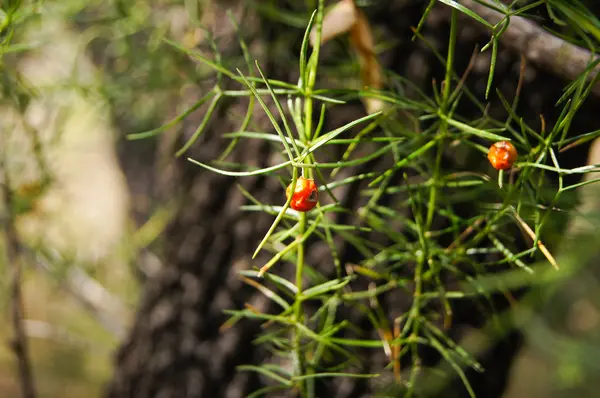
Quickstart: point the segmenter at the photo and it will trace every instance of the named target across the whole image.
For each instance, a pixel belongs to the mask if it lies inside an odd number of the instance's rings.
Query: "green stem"
[[[453,60],[456,47],[457,27],[457,11],[453,8],[452,10],[449,43],[445,75],[444,85],[442,93],[442,98],[440,106],[440,113],[445,115],[450,107],[450,100],[451,86],[453,74]],[[440,128],[439,133],[442,138],[438,142],[436,159],[433,176],[433,181],[438,181],[441,173],[441,162],[445,143],[443,138],[447,135],[447,122],[444,118],[440,124]],[[438,186],[435,183],[430,190],[425,228],[426,232],[430,230],[435,212]]]
[[[445,140],[441,139],[438,142],[435,166],[432,178],[433,184],[430,190],[425,228],[426,231],[430,231],[432,225],[433,219],[435,213],[437,198],[437,193],[439,184],[435,183],[440,179],[441,169],[441,162],[444,148]],[[447,130],[447,126],[444,124],[440,128],[443,135]]]
[[[413,341],[411,347],[411,351],[413,363],[409,383],[409,389],[406,396],[409,398],[413,396],[416,380],[420,367],[420,358],[418,352],[418,343],[415,341],[418,339],[420,331],[420,310],[422,295],[422,276],[425,259],[425,252],[418,256],[414,279],[415,285],[415,290],[413,296],[413,301],[409,317],[412,328],[411,337]]]
[[[294,321],[298,323],[303,323],[302,291],[303,285],[303,274],[305,251],[304,243],[298,244],[297,253],[296,276],[296,289],[297,287],[296,299],[294,305]],[[305,375],[305,367],[304,354],[301,347],[301,334],[297,328],[293,328],[293,334],[294,372],[294,376],[301,376]],[[306,214],[302,213],[300,216],[299,227],[299,234],[298,239],[301,239],[306,229]],[[305,387],[305,382],[300,379],[297,381],[301,397],[302,396],[306,396]]]
[[[443,102],[443,106],[446,110],[448,106],[448,100],[450,96],[450,91],[452,79],[453,71],[453,60],[456,46],[457,28],[457,10],[454,8],[452,8],[451,21],[449,43],[448,54],[446,63],[445,80],[442,96]]]
[[[303,76],[301,80],[301,88],[304,92],[304,121],[302,134],[299,138],[308,148],[310,141],[317,137],[312,137],[313,121],[313,104],[312,93],[316,80],[317,69],[319,56],[324,5],[324,0],[319,0],[315,26],[316,30],[316,42],[307,66],[307,76]],[[305,257],[304,234],[307,233],[306,228],[307,217],[305,213],[301,213],[299,223],[298,234],[298,238],[302,242],[298,245],[297,252],[296,277],[296,285],[297,291],[294,306],[294,318],[296,323],[300,324],[304,323],[304,317],[302,303],[303,276]],[[305,362],[304,353],[301,346],[301,335],[298,328],[294,328],[293,337],[293,346],[295,371],[294,376],[298,377],[296,381],[299,391],[299,395],[303,397],[307,397],[306,379],[300,377],[312,373],[310,369],[306,369]],[[313,178],[314,170],[310,167],[302,167],[302,176]],[[314,160],[314,156],[307,156],[303,161],[307,166],[311,166]],[[309,394],[314,389],[308,389]]]

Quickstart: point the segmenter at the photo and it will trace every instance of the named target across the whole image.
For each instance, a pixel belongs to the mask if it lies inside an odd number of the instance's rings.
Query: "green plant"
[[[499,90],[492,91],[499,41],[513,16],[524,15],[537,7],[546,7],[556,20],[578,21],[577,33],[593,53],[598,47],[598,21],[587,17],[580,4],[539,1],[517,8],[482,2],[505,16],[498,24],[492,24],[456,1],[438,1],[452,7],[447,55],[436,54],[446,69],[441,86],[434,83],[432,96],[421,93],[418,99],[407,98],[401,90],[318,89],[320,45],[309,49],[309,34],[314,27],[319,44],[325,4],[322,0],[308,22],[299,57],[299,81],[295,84],[266,78],[258,63],[252,65],[246,44],[240,41],[247,65],[246,73],[226,69],[217,51],[214,59],[173,42],[166,42],[213,69],[218,75],[215,86],[200,100],[162,128],[129,136],[134,139],[150,137],[177,123],[204,104],[210,104],[195,133],[175,154],[182,157],[198,139],[224,98],[246,96],[252,99],[238,131],[224,135],[232,142],[212,165],[188,160],[210,171],[233,177],[264,175],[281,178],[282,192],[291,181],[293,187],[300,176],[317,180],[323,201],[312,212],[300,213],[289,209],[291,197],[282,205],[263,203],[240,187],[249,202],[242,210],[262,212],[275,219],[253,255],[268,249],[274,256],[259,268],[241,272],[244,281],[255,287],[276,304],[276,313],[262,313],[252,308],[230,311],[229,327],[244,317],[264,322],[264,334],[255,340],[290,362],[292,369],[272,363],[244,365],[238,369],[258,372],[274,383],[254,393],[253,397],[278,389],[293,389],[303,396],[314,397],[316,379],[334,377],[378,377],[361,372],[357,348],[384,350],[397,382],[405,384],[406,397],[427,388],[421,381],[420,345],[433,348],[461,379],[470,396],[475,396],[464,369],[484,370],[474,356],[451,339],[444,330],[451,326],[453,301],[468,299],[491,303],[492,294],[499,291],[511,299],[510,289],[567,277],[579,264],[555,259],[541,239],[565,227],[556,221],[557,213],[571,211],[573,190],[600,180],[596,178],[567,185],[566,176],[600,171],[596,164],[567,169],[560,165],[558,153],[600,136],[599,131],[573,135],[569,130],[573,119],[598,80],[592,73],[598,61],[591,61],[580,77],[567,86],[557,104],[563,111],[552,127],[547,129],[543,117],[540,129],[526,124],[516,111],[520,92],[510,103]],[[464,13],[492,30],[491,47],[491,60],[485,97],[495,94],[506,110],[506,120],[497,120],[485,113],[485,104],[473,94],[455,68],[459,13]],[[241,139],[264,139],[283,152],[281,162],[259,170],[225,161]],[[373,97],[385,104],[384,109],[324,132],[326,111],[348,100]],[[507,182],[505,171],[493,172],[484,160],[490,145],[496,141],[512,141],[521,155]],[[341,206],[334,189],[362,181],[370,182],[360,193],[364,201],[351,224],[336,223],[334,214],[352,211]],[[335,278],[329,278],[306,263],[307,246],[314,239],[325,241],[330,251]],[[412,297],[409,309],[393,319],[380,304],[379,296],[399,289]],[[358,166],[380,157],[389,157],[393,163],[386,171],[357,174],[336,181],[337,170]],[[476,169],[450,169],[442,163],[448,149],[481,159]],[[250,131],[254,101],[260,104],[276,132]],[[337,315],[343,307],[364,314],[372,328],[364,332]],[[342,264],[334,237],[339,237],[361,254],[357,264]],[[347,146],[341,160],[327,163],[320,160],[321,150],[334,145]],[[463,100],[482,112],[477,120],[465,120],[455,110]],[[278,267],[287,262],[295,264],[295,279],[290,281],[277,275]],[[505,316],[490,316],[499,335],[511,328]],[[455,210],[460,204],[475,207],[475,215],[464,216]],[[238,90],[224,89],[222,83],[225,77],[242,85]],[[514,235],[520,228],[530,248],[524,249]],[[401,78],[389,75],[394,87],[411,84]],[[365,145],[377,147],[365,156],[354,155]],[[408,113],[415,128],[403,122],[399,112]],[[432,0],[424,13],[422,22],[437,2]],[[306,309],[307,302],[318,304],[313,312]],[[419,31],[422,21],[414,32],[417,38],[425,40]],[[493,261],[482,261],[481,255],[492,255]],[[354,288],[366,280],[369,288]],[[497,269],[517,268],[498,274]],[[401,364],[410,370],[403,376]],[[558,274],[559,265],[569,270]],[[264,98],[271,98],[274,110]],[[555,176],[557,187],[548,177]]]

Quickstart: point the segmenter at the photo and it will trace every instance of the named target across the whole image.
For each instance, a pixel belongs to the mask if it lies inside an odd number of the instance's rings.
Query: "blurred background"
[[[122,385],[137,385],[130,380],[144,380],[143,354],[136,353],[139,362],[127,362],[138,341],[162,341],[156,334],[145,334],[141,329],[162,330],[141,321],[130,331],[137,313],[156,316],[156,291],[182,291],[169,297],[184,302],[191,293],[193,322],[179,317],[175,325],[186,325],[203,351],[200,371],[189,376],[202,385],[191,396],[243,396],[259,380],[235,374],[234,366],[264,355],[248,349],[257,327],[244,324],[240,333],[224,337],[217,332],[225,318],[221,310],[257,300],[255,293],[235,281],[236,270],[249,267],[249,256],[270,222],[237,215],[242,196],[232,193],[234,181],[211,176],[173,156],[180,142],[194,132],[206,108],[154,138],[128,142],[125,135],[163,126],[202,96],[212,72],[161,41],[164,37],[211,54],[211,37],[230,66],[243,65],[238,42],[225,11],[229,10],[240,25],[252,57],[259,59],[270,77],[293,82],[302,35],[315,1],[112,0],[18,1],[0,1],[0,25],[4,48],[0,60],[0,130],[3,184],[12,190],[3,194],[2,209],[5,226],[1,249],[0,305],[3,316],[0,334],[0,397],[20,397],[16,357],[9,343],[15,334],[11,319],[15,262],[22,265],[23,328],[29,344],[34,380],[40,397],[59,398],[114,396],[159,396],[158,389],[132,395]],[[466,342],[486,345],[490,372],[477,383],[481,397],[597,397],[600,390],[600,309],[597,218],[600,202],[595,184],[579,190],[576,200],[577,214],[561,224],[553,238],[563,260],[585,251],[584,266],[556,283],[533,285],[538,299],[524,305],[517,318],[515,331],[498,342],[479,332],[469,320],[455,326]],[[443,68],[425,44],[411,41],[410,27],[417,24],[425,8],[421,1],[360,2],[374,27],[381,64],[431,91],[431,78],[443,76]],[[535,120],[542,112],[550,125],[558,110],[554,106],[566,82],[539,67],[528,65],[521,109],[524,119]],[[358,65],[342,39],[325,49],[321,80],[349,89],[359,85]],[[244,106],[232,101],[211,122],[207,136],[191,152],[200,159],[211,159],[224,144],[210,141],[244,115]],[[494,84],[513,93],[518,81],[520,56],[500,47]],[[423,28],[428,38],[444,54],[449,24],[447,10],[439,4]],[[475,45],[490,38],[472,22],[461,28],[457,70],[465,69]],[[600,129],[598,97],[590,97],[572,128],[580,132]],[[572,151],[564,161],[568,165],[600,164],[599,148],[587,145]],[[484,94],[489,59],[485,52],[467,82],[477,94]],[[335,111],[328,123],[334,126],[365,113],[358,100]],[[259,148],[249,148],[240,158],[247,163],[260,163],[264,154]],[[279,185],[256,179],[251,181],[268,197]],[[346,396],[370,396],[364,389],[349,390]],[[568,240],[577,233],[586,234],[586,240]],[[490,113],[502,107],[492,101]],[[476,113],[476,109],[461,109],[462,114]],[[179,340],[188,335],[168,332]],[[598,8],[591,0],[585,5]]]

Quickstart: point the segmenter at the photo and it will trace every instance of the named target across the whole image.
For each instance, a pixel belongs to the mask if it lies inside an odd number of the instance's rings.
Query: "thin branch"
[[[12,327],[14,332],[14,336],[11,342],[11,346],[17,358],[21,389],[23,398],[35,398],[37,394],[34,383],[32,369],[29,354],[28,343],[25,330],[23,323],[23,303],[21,287],[22,264],[21,247],[13,222],[12,211],[13,206],[12,193],[9,187],[8,174],[5,172],[4,184],[1,184],[3,193],[5,215],[4,218],[4,228],[6,255],[11,274],[10,283]],[[4,165],[0,165],[3,169]]]
[[[110,333],[119,338],[124,338],[126,329],[124,319],[128,319],[130,315],[123,303],[96,280],[88,275],[81,267],[75,265],[71,265],[69,270],[61,287],[68,293],[96,320]],[[52,273],[52,266],[49,260],[39,255],[36,258],[38,267],[48,273]]]
[[[583,73],[590,63],[598,59],[598,56],[583,48],[567,42],[545,30],[537,24],[523,17],[511,16],[508,28],[499,38],[504,45],[522,55],[529,61],[557,75],[569,80],[574,80]],[[461,3],[495,26],[505,15],[472,0],[463,0]],[[590,79],[600,72],[600,64],[590,72]],[[591,92],[600,96],[600,84],[596,84]],[[482,1],[492,4],[489,0]]]

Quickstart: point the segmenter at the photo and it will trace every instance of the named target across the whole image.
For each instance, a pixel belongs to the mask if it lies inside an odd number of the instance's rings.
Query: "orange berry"
[[[507,141],[501,141],[493,144],[490,148],[488,154],[488,159],[493,167],[497,170],[506,170],[511,168],[513,164],[516,160],[518,156],[517,151],[513,144]]]
[[[290,207],[295,210],[302,212],[307,212],[314,208],[318,201],[318,191],[314,180],[298,176],[290,204]],[[290,183],[286,190],[286,197],[289,198],[292,190],[292,184]]]

